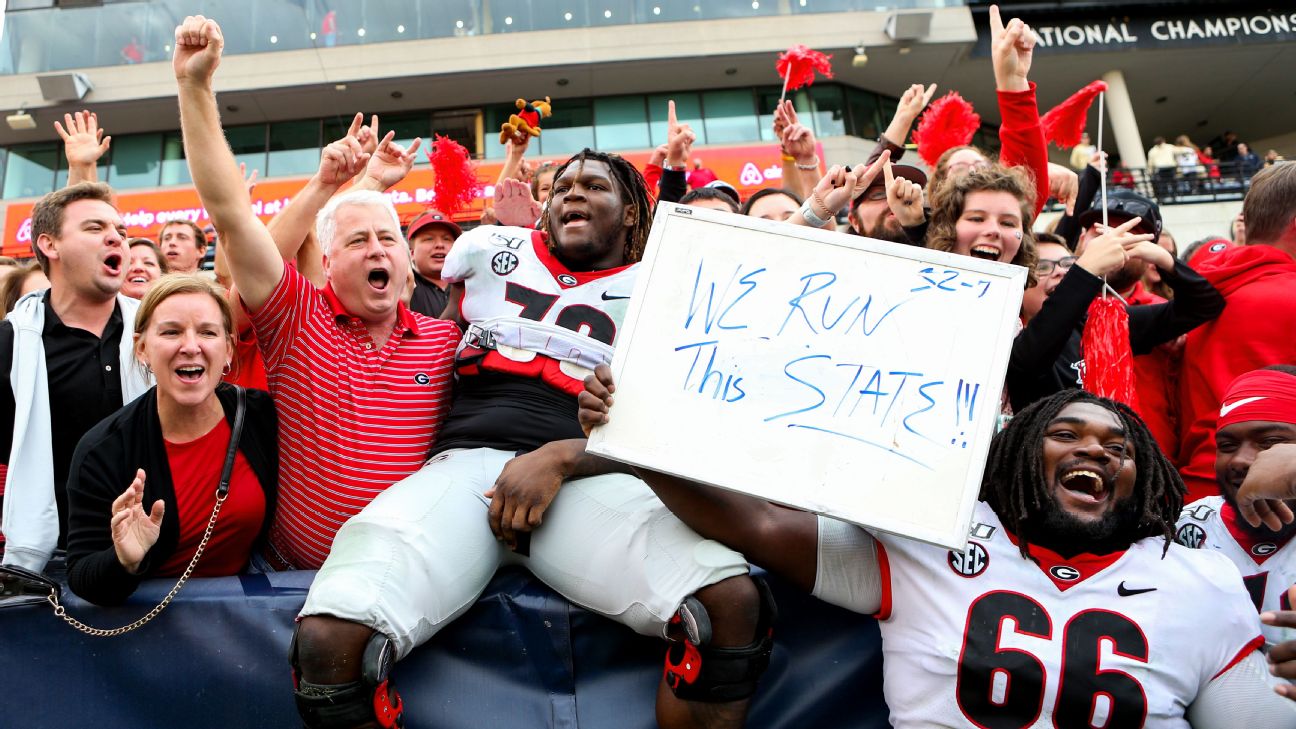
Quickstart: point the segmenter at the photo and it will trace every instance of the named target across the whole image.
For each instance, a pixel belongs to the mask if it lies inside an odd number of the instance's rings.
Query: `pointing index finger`
[[[359,133],[360,130],[363,125],[363,113],[357,112],[352,121],[346,135],[348,137],[356,137]]]
[[[1005,29],[1001,18],[999,9],[997,5],[990,5],[989,19],[992,38],[997,38],[1002,36]]]
[[[668,127],[672,129],[676,128],[678,125],[675,103],[673,99],[668,101]]]

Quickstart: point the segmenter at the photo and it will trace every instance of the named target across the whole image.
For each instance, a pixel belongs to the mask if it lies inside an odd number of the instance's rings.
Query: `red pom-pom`
[[[792,46],[785,52],[779,55],[776,65],[776,69],[780,77],[786,79],[786,89],[791,90],[813,85],[816,70],[827,78],[833,78],[830,60],[831,56],[811,49],[804,45],[798,44]]]
[[[950,148],[967,145],[980,126],[981,120],[971,105],[956,92],[952,91],[931,103],[920,119],[912,136],[918,148],[919,156],[930,166],[934,168],[941,155]]]
[[[452,139],[438,134],[429,150],[428,155],[434,174],[433,187],[436,207],[450,216],[468,207],[482,192],[482,184],[478,179],[476,170],[471,162],[467,149]]]
[[[1050,141],[1062,149],[1072,148],[1079,143],[1086,124],[1088,110],[1099,93],[1107,90],[1107,84],[1100,80],[1090,83],[1041,117],[1041,122],[1046,140]]]
[[[1125,403],[1137,411],[1138,405],[1134,381],[1133,358],[1130,342],[1128,313],[1124,304],[1116,297],[1099,297],[1091,303],[1082,336],[1083,367],[1081,375],[1084,387],[1089,392]]]

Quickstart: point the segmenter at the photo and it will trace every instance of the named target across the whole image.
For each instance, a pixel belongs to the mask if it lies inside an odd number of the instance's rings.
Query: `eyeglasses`
[[[865,201],[872,202],[885,201],[887,198],[887,194],[886,187],[872,187],[860,196],[860,203]]]
[[[1057,260],[1049,259],[1038,259],[1035,269],[1036,274],[1043,276],[1051,275],[1055,268],[1065,271],[1069,269],[1077,260],[1077,256],[1069,256]]]

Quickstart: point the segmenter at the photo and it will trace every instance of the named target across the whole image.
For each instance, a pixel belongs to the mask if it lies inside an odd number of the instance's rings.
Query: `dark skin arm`
[[[635,468],[634,472],[649,485],[668,508],[687,525],[703,537],[716,540],[742,553],[751,562],[792,582],[808,593],[814,588],[817,570],[818,523],[815,514],[778,506],[757,498],[705,485],[642,468]],[[593,428],[607,423],[615,389],[610,368],[601,364],[585,381],[585,391],[578,396],[580,422],[587,435]]]

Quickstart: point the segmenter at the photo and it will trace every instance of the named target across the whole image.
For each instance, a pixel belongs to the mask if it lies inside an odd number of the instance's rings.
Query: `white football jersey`
[[[1189,548],[1210,550],[1225,556],[1240,572],[1247,591],[1257,611],[1292,610],[1287,590],[1296,584],[1296,539],[1277,540],[1254,536],[1237,525],[1242,523],[1235,509],[1226,503],[1222,496],[1211,496],[1185,506],[1177,525],[1176,541]],[[1275,644],[1296,637],[1296,630],[1262,625],[1266,643]]]
[[[446,281],[465,284],[464,298],[459,302],[461,315],[470,326],[462,341],[456,359],[460,375],[471,375],[486,370],[537,378],[558,389],[576,396],[583,388],[583,380],[597,364],[608,363],[633,290],[638,264],[591,272],[569,271],[548,249],[546,235],[540,231],[519,227],[482,226],[459,237],[446,259],[442,275]]]
[[[1025,559],[993,511],[983,502],[977,506],[967,548],[962,553],[886,534],[874,535],[882,581],[882,605],[877,615],[883,640],[885,695],[895,727],[1060,727],[1065,728],[1188,727],[1184,711],[1208,682],[1255,650],[1261,643],[1259,619],[1242,590],[1236,569],[1219,555],[1172,545],[1163,558],[1163,539],[1143,539],[1122,552],[1101,556],[1083,554],[1069,560],[1032,545],[1038,563]],[[865,577],[841,575],[827,581],[820,572],[820,582],[842,586]],[[868,532],[853,527],[856,550],[867,550]],[[827,539],[846,549],[841,527],[832,526]],[[823,599],[850,607],[851,596],[822,594]],[[850,565],[852,560],[832,558],[831,564]],[[821,544],[829,529],[821,517]]]

